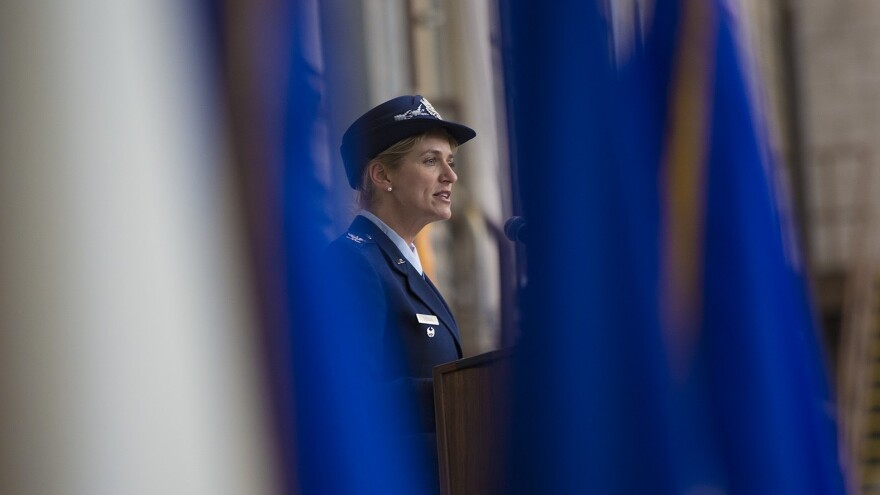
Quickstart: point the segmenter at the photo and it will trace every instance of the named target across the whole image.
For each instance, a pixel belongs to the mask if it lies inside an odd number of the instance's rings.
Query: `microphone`
[[[525,218],[518,216],[513,216],[505,222],[504,229],[505,236],[512,241],[519,242],[523,244],[527,244],[528,236],[528,230]]]

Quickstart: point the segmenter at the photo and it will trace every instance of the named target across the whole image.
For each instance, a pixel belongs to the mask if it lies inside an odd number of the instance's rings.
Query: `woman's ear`
[[[368,174],[374,186],[379,189],[386,189],[391,186],[391,179],[385,166],[381,162],[373,160],[368,165]]]

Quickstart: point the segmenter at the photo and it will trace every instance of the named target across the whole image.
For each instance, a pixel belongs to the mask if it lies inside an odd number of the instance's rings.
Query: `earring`
[[[388,188],[387,186],[387,191],[390,192],[392,191],[392,187],[390,185]]]

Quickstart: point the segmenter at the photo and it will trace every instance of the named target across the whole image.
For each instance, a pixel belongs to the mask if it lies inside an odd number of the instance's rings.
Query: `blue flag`
[[[622,55],[611,44],[610,23],[598,3],[571,1],[535,9],[530,2],[513,1],[502,9],[508,36],[508,87],[524,207],[531,226],[522,336],[517,349],[512,485],[520,493],[622,493],[844,494],[825,372],[796,239],[778,184],[778,171],[766,147],[763,124],[745,77],[743,52],[727,1],[656,1],[642,40]]]
[[[340,267],[325,263],[330,195],[320,178],[326,147],[324,104],[325,92],[316,0],[298,0],[278,5],[275,11],[262,13],[264,39],[272,41],[259,47],[267,65],[261,66],[260,86],[267,91],[261,97],[269,116],[261,122],[266,162],[265,176],[273,178],[265,192],[270,218],[264,219],[277,234],[268,250],[276,255],[270,261],[271,279],[278,283],[268,291],[281,296],[281,307],[271,325],[281,349],[275,350],[279,365],[281,406],[289,490],[306,494],[386,494],[427,493],[436,483],[436,473],[428,472],[429,461],[403,441],[406,424],[416,421],[414,406],[397,402],[381,393],[380,386],[368,371],[367,336],[357,308],[360,302],[357,287],[340,291],[335,283],[346,278]]]

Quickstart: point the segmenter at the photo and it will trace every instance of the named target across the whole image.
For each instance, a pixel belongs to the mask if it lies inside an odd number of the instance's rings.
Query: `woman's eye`
[[[436,163],[436,158],[429,158],[425,160],[426,165],[427,164],[431,164],[432,165]]]

